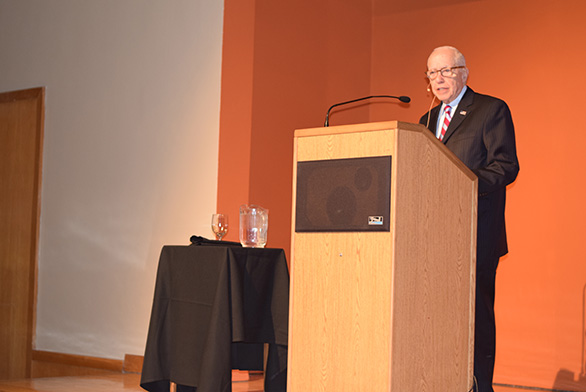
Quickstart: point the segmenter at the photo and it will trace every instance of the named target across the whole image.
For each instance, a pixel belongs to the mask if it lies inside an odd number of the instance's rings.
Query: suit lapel
[[[457,107],[456,111],[453,115],[445,135],[442,141],[445,144],[458,128],[464,120],[470,111],[470,106],[472,105],[474,96],[474,91],[468,87],[465,93]]]

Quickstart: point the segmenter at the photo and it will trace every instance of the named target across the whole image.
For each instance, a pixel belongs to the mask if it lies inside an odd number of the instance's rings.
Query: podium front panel
[[[477,184],[477,178],[423,126],[394,121],[296,131],[294,157],[293,208],[288,377],[288,392],[315,390],[326,392],[382,391],[401,392],[421,389],[422,384],[435,392],[471,389],[473,379],[472,371]],[[296,232],[297,164],[310,161],[364,158],[390,155],[392,160],[389,198],[390,218],[389,231]]]

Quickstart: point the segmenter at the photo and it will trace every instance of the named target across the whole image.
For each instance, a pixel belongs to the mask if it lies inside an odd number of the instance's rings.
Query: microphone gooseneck
[[[356,99],[335,104],[330,107],[327,112],[324,124],[324,128],[329,126],[329,116],[332,109],[339,106],[348,104],[356,102],[373,98],[388,98],[397,99],[404,103],[409,103],[411,100],[411,98],[407,96],[400,96],[380,95],[375,95],[371,96],[368,96]]]

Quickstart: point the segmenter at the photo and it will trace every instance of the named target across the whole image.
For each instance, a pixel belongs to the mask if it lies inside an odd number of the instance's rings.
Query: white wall
[[[216,205],[223,0],[0,0],[0,92],[42,86],[46,86],[46,107],[37,312],[36,349],[120,359],[126,354],[143,354],[147,331],[159,251],[164,244],[188,244],[192,233],[211,237],[210,218]]]

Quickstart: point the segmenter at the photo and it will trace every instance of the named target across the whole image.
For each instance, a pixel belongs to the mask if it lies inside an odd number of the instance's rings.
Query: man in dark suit
[[[495,354],[495,326],[494,307],[496,271],[500,257],[508,252],[505,228],[505,206],[506,186],[514,181],[519,170],[515,141],[514,128],[510,111],[506,103],[500,99],[476,93],[466,85],[469,72],[464,57],[455,47],[439,47],[434,50],[428,58],[427,71],[431,91],[442,102],[420,118],[420,123],[425,125],[469,168],[478,176],[478,206],[475,333],[474,374],[476,378],[479,392],[493,391],[492,384]]]

